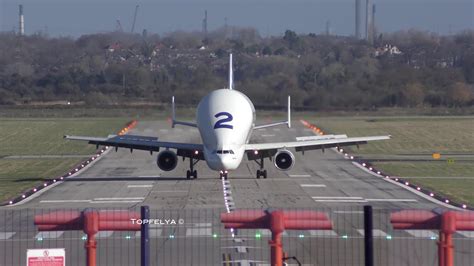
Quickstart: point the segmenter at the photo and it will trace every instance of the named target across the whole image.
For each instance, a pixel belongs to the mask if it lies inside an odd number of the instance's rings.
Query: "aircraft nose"
[[[220,157],[220,163],[224,171],[225,170],[233,170],[237,168],[238,164],[237,160],[234,160],[232,157],[232,156],[225,155]]]

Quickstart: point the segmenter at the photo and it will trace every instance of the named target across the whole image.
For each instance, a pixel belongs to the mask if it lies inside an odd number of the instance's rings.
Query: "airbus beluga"
[[[202,99],[198,105],[196,115],[196,122],[176,121],[174,96],[172,100],[172,128],[177,125],[197,127],[203,144],[170,142],[162,141],[155,137],[132,135],[111,135],[106,138],[75,136],[65,136],[66,139],[73,140],[86,141],[91,144],[115,147],[116,151],[120,147],[155,152],[159,152],[157,159],[157,166],[164,171],[172,171],[177,165],[178,157],[189,158],[189,169],[186,178],[197,178],[197,171],[193,169],[197,161],[205,160],[209,168],[220,173],[220,178],[227,179],[228,171],[237,169],[245,156],[259,165],[259,169],[256,173],[256,178],[267,178],[267,172],[264,168],[264,159],[268,158],[273,161],[276,168],[283,171],[290,170],[295,162],[295,157],[289,149],[294,148],[297,152],[335,147],[364,144],[369,141],[384,140],[391,138],[387,136],[349,137],[342,135],[315,136],[298,141],[263,143],[249,143],[253,130],[287,124],[289,129],[291,125],[290,106],[290,97],[288,97],[288,116],[286,121],[261,125],[255,125],[256,118],[254,105],[246,95],[234,89],[232,63],[232,54],[230,54],[229,67],[229,80],[228,88],[214,90]]]

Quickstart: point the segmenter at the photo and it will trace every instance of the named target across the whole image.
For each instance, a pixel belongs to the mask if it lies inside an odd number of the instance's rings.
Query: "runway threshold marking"
[[[40,203],[89,203],[92,201],[90,200],[41,200]]]
[[[349,197],[343,196],[312,196],[313,199],[336,199],[353,200],[363,200],[363,198],[361,197],[355,197],[347,196]]]
[[[379,229],[373,229],[372,232],[373,236],[376,237],[385,237],[388,235],[385,232]],[[357,229],[357,231],[360,235],[364,236],[365,234],[364,229]]]
[[[210,228],[190,228],[186,229],[186,236],[212,236],[212,229]]]
[[[363,214],[363,211],[333,211],[333,213],[338,214]]]
[[[60,237],[64,232],[65,231],[50,231],[46,232],[39,232],[35,237],[35,239],[55,239]]]
[[[289,174],[289,177],[311,177],[311,175],[307,174]]]
[[[100,204],[107,203],[140,203],[144,201],[138,200],[106,200],[104,201],[91,201],[90,203]]]
[[[309,232],[311,236],[320,237],[325,236],[334,237],[338,236],[336,232],[332,230],[309,230]]]
[[[151,185],[129,185],[126,187],[131,188],[146,188],[153,187],[153,185],[149,184]]]
[[[425,238],[438,237],[438,234],[432,231],[428,230],[405,230],[407,233],[415,237],[420,238]]]
[[[99,201],[116,200],[143,200],[146,198],[142,197],[111,197],[109,198],[96,198],[92,199],[95,201]]]
[[[0,240],[6,240],[11,238],[12,237],[17,233],[15,232],[0,232]]]
[[[326,185],[324,184],[300,184],[301,187],[326,187]]]
[[[417,200],[415,199],[389,199],[391,198],[385,199],[382,198],[378,199],[365,199],[361,197],[354,197],[334,196],[314,196],[311,198],[317,202],[351,202],[355,203],[364,202],[417,202]]]
[[[317,202],[325,202],[344,203],[361,203],[368,202],[365,200],[361,197],[353,197],[333,196],[313,196],[312,199]]]
[[[468,238],[474,238],[474,232],[470,231],[458,231],[456,232]]]
[[[366,199],[367,201],[372,202],[417,202],[417,200],[415,199]]]

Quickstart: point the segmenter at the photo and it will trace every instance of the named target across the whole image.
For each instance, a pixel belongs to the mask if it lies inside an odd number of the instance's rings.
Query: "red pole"
[[[85,244],[86,253],[87,257],[87,266],[96,266],[96,252],[97,242],[95,238],[95,234],[99,231],[99,216],[97,211],[83,211],[84,219],[84,231],[87,235],[87,240]]]
[[[456,215],[455,213],[451,211],[446,211],[448,212],[443,213],[441,219],[441,228],[444,234],[444,241],[443,245],[444,249],[444,265],[442,266],[454,266],[454,247],[452,239],[452,235],[456,230]]]
[[[87,240],[85,244],[86,253],[87,259],[87,266],[96,266],[96,252],[97,242],[94,234],[90,234],[92,235],[87,235]]]
[[[285,220],[283,212],[279,211],[275,211],[270,214],[270,229],[272,233],[272,240],[268,242],[271,247],[271,266],[283,266],[283,254],[281,236],[285,228],[284,226]]]
[[[445,235],[441,229],[439,232],[438,250],[438,265],[441,266],[445,266],[445,255],[444,251],[445,239]]]

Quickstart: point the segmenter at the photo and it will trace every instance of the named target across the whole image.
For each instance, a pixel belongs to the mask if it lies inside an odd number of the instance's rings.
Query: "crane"
[[[136,5],[134,14],[133,21],[131,29],[131,33],[135,32],[134,31],[136,21],[138,9],[139,7],[139,5]]]
[[[121,23],[119,19],[117,19],[116,22],[116,31],[121,32],[123,32],[123,29]]]

